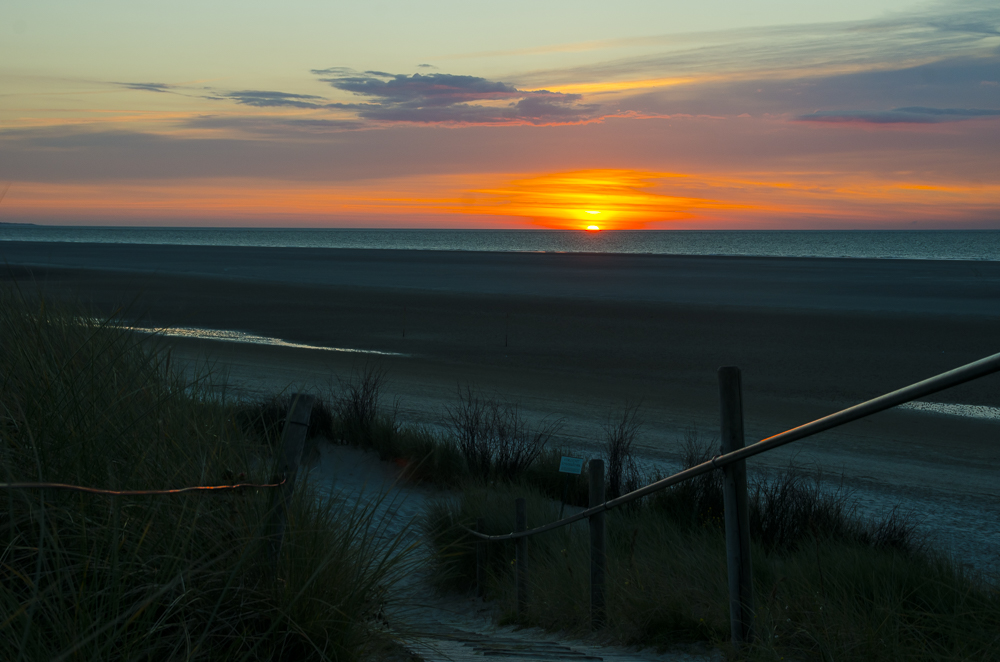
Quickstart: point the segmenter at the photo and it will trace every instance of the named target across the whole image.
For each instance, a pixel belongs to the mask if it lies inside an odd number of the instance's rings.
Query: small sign
[[[582,473],[585,460],[580,458],[576,458],[562,455],[559,467],[559,472],[563,473],[576,474],[578,475]]]

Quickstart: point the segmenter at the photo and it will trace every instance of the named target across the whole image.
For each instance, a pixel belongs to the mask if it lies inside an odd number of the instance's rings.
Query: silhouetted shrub
[[[896,508],[880,515],[865,517],[858,513],[856,501],[842,484],[833,489],[822,489],[822,477],[810,477],[792,466],[776,475],[752,477],[749,489],[749,509],[751,538],[757,543],[775,552],[787,552],[797,549],[802,543],[818,540],[852,543],[875,548],[909,552],[921,549],[923,544],[916,536],[915,524],[910,516]],[[723,474],[721,469],[707,473],[666,490],[651,498],[651,506],[663,512],[675,522],[689,525],[721,527],[724,523]],[[699,443],[694,433],[689,433],[685,440],[684,467],[692,467],[710,460],[714,455],[710,445]]]
[[[605,437],[606,475],[606,498],[610,500],[632,491],[641,486],[641,476],[633,454],[632,446],[642,424],[638,414],[639,404],[627,402],[622,411],[615,414],[610,414],[604,426]]]
[[[380,366],[368,364],[359,370],[354,371],[348,381],[341,381],[341,394],[334,400],[334,412],[340,424],[340,433],[337,439],[342,443],[353,443],[365,446],[372,446],[376,425],[380,428],[390,427],[390,432],[396,431],[395,402],[389,411],[384,410],[384,390],[388,383],[386,370]],[[379,431],[385,433],[384,429]]]
[[[724,511],[722,491],[723,476],[721,471],[711,471],[662,491],[650,497],[650,506],[663,512],[674,522],[695,526],[710,525],[722,525]],[[711,445],[700,442],[695,431],[690,430],[685,433],[684,450],[682,458],[683,467],[687,468],[701,464],[711,459],[714,454],[711,450]]]
[[[449,423],[470,471],[475,475],[485,478],[493,477],[511,481],[521,475],[539,455],[560,427],[560,422],[543,421],[536,428],[526,421],[520,411],[518,405],[492,397],[480,396],[468,388],[464,391],[459,391],[459,402],[455,407],[446,409]]]

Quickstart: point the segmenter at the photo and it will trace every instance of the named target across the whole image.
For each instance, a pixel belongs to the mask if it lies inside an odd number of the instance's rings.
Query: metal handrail
[[[718,456],[621,496],[557,521],[531,529],[499,535],[486,535],[463,526],[468,533],[483,540],[492,541],[510,540],[530,536],[559,528],[622,505],[711,471],[787,444],[917,399],[1000,371],[1000,353],[979,360],[875,398],[764,439],[738,450]]]

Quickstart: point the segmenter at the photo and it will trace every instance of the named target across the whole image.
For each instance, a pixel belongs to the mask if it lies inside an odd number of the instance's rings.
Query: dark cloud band
[[[356,72],[342,68],[312,70],[322,80],[336,89],[367,98],[369,102],[352,104],[330,104],[330,107],[354,110],[365,120],[425,123],[481,123],[490,124],[521,123],[540,124],[580,122],[595,118],[596,106],[580,103],[581,95],[557,93],[545,90],[520,90],[506,83],[473,76],[440,73],[401,75],[375,71]]]
[[[1000,117],[1000,109],[971,109],[912,107],[903,107],[884,111],[862,111],[858,110],[840,111],[820,111],[796,117],[797,121],[837,123],[894,124],[906,123],[915,124],[924,124],[961,121],[979,118],[989,118]]]

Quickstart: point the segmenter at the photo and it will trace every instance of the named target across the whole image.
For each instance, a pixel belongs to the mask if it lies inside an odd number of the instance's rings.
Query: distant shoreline
[[[621,255],[717,256],[878,259],[882,260],[981,261],[1000,262],[1000,230],[606,230],[592,233],[579,230],[415,229],[358,229],[155,227],[97,226],[85,227],[0,224],[0,240],[25,242],[269,248],[287,248],[524,253],[559,253]]]
[[[109,229],[140,230],[268,231],[309,232],[454,232],[499,233],[515,232],[534,233],[582,233],[586,230],[567,228],[462,228],[440,227],[316,227],[201,225],[92,225],[9,222],[0,221],[0,224],[25,225],[58,229],[100,230]],[[631,232],[658,233],[799,233],[807,234],[828,233],[943,233],[1000,232],[1000,228],[841,228],[837,229],[823,228],[816,229],[794,228],[779,229],[773,228],[749,229],[703,229],[681,228],[674,229],[650,228],[646,229],[601,229],[600,233],[627,233]]]
[[[324,287],[378,288],[406,291],[430,291],[474,295],[524,296],[743,309],[803,310],[1000,318],[1000,262],[730,256],[654,255],[587,253],[535,253],[367,249],[152,245],[0,241],[0,260],[9,265],[22,265],[39,272],[48,269],[80,269]]]

